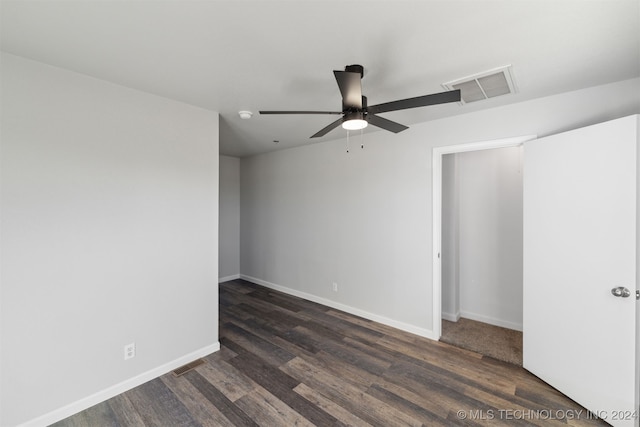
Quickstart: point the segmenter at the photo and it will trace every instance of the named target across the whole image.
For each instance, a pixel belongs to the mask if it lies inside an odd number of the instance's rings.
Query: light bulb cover
[[[365,120],[363,112],[351,112],[345,115],[344,120],[342,124],[343,129],[350,130],[360,130],[365,128],[368,126],[368,122]]]
[[[360,130],[365,128],[368,126],[368,122],[366,120],[360,119],[350,119],[352,120],[345,121],[342,123],[342,127],[347,130]]]
[[[238,113],[241,119],[247,120],[251,118],[253,114],[251,111],[242,110],[244,111],[239,111]]]

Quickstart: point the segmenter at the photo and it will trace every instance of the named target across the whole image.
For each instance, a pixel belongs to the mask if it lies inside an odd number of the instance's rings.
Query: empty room
[[[640,229],[640,2],[636,0],[225,1],[0,0],[0,426],[369,426],[550,425],[639,427],[640,379],[639,253]],[[467,334],[465,340],[450,339],[452,328]]]

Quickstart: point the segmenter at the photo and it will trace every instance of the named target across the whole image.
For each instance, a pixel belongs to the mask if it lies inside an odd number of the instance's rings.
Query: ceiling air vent
[[[461,89],[461,104],[479,101],[516,92],[516,87],[514,83],[511,71],[511,65],[508,65],[442,84],[445,89],[454,90]]]

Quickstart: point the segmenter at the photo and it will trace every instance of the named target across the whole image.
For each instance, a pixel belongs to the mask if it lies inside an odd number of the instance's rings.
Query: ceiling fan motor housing
[[[357,112],[364,113],[366,117],[367,107],[367,98],[366,96],[362,96],[362,108],[359,108],[351,106],[345,105],[343,100],[343,114],[348,115],[348,114]],[[349,120],[346,115],[344,120]]]
[[[354,111],[345,113],[343,120],[344,121],[357,120],[366,120],[365,115],[365,113],[361,111]]]
[[[361,79],[364,75],[364,69],[362,65],[359,65],[355,64],[353,65],[349,65],[345,67],[345,71],[347,72],[360,73],[361,77]]]

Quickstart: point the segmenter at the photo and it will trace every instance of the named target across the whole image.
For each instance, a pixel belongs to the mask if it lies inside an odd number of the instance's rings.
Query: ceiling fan
[[[460,90],[449,91],[400,100],[369,106],[367,104],[367,98],[362,95],[361,82],[364,70],[362,65],[350,65],[345,67],[345,71],[333,71],[342,96],[342,111],[338,112],[328,111],[259,111],[260,114],[322,114],[339,115],[343,116],[311,136],[311,138],[321,137],[342,124],[343,129],[352,130],[364,129],[368,124],[396,133],[409,128],[401,124],[381,117],[375,114],[453,102],[459,102],[461,98]]]

